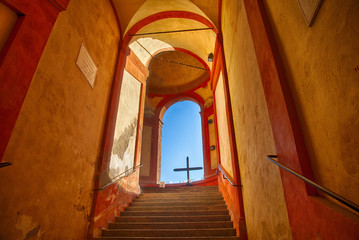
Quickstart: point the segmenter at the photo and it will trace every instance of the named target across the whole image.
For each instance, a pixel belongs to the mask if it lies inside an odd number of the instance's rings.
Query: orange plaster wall
[[[12,166],[1,169],[1,178],[4,184],[0,184],[0,239],[28,239],[32,237],[38,239],[85,239],[88,222],[88,217],[91,206],[94,171],[100,150],[101,140],[109,95],[115,67],[119,37],[118,27],[109,1],[83,0],[71,0],[67,10],[61,13],[52,31],[33,78],[2,161],[12,162]],[[82,41],[84,43],[98,68],[94,89],[92,89],[75,63]],[[29,41],[27,50],[31,51],[37,41]]]
[[[359,33],[357,23],[359,19],[359,2],[355,0],[341,1],[324,1],[312,27],[307,27],[297,2],[293,1],[269,0],[264,2],[284,66],[299,118],[309,155],[312,169],[316,181],[326,187],[359,204],[359,149],[358,145],[359,139],[359,66]]]
[[[223,1],[222,24],[224,52],[227,67],[229,88],[231,100],[238,157],[242,188],[244,209],[248,239],[291,239],[291,235],[285,200],[280,175],[278,168],[265,159],[265,155],[276,153],[272,131],[270,124],[259,71],[244,6],[242,1]],[[232,187],[222,178],[219,185],[224,187],[224,196],[228,195],[227,201],[234,205],[236,200],[231,195]]]
[[[312,178],[307,152],[293,99],[282,63],[266,13],[266,11],[262,1],[248,0],[244,0],[245,8],[259,68],[264,92],[267,104],[268,113],[277,150],[279,163],[280,162],[310,178]],[[284,192],[293,239],[358,239],[359,235],[358,228],[359,224],[358,217],[346,210],[330,202],[324,198],[315,196],[315,191],[311,188],[305,185],[300,179],[296,178],[288,172],[280,170]]]

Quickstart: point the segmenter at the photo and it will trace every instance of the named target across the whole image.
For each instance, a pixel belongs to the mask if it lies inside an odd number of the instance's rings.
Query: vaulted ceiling
[[[150,74],[148,80],[148,92],[156,95],[177,94],[191,90],[197,89],[201,86],[204,86],[209,77],[212,63],[208,61],[208,55],[214,52],[217,34],[218,22],[218,0],[113,0],[113,4],[117,13],[124,41],[127,42],[132,51],[137,55],[144,65],[148,67]]]

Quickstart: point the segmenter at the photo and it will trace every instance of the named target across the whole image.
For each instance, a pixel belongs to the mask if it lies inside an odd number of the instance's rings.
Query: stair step
[[[127,223],[123,223],[119,222],[113,223],[109,223],[109,229],[197,229],[220,228],[232,228],[234,224],[230,221],[213,221],[211,222],[149,222]]]
[[[102,229],[102,236],[107,236],[142,237],[181,237],[204,236],[235,236],[236,231],[233,227],[232,229],[226,228],[217,228],[215,229],[149,229],[151,230],[145,229],[137,229],[133,230],[123,229]]]
[[[228,214],[228,211],[226,210],[219,211],[215,210],[204,211],[198,210],[195,210],[191,211],[126,211],[121,214],[123,216],[194,216],[213,215],[224,215]]]
[[[155,202],[151,201],[141,202],[135,201],[131,203],[130,202],[130,206],[194,206],[213,205],[225,205],[225,204],[224,200],[202,201],[188,201],[182,200],[184,201],[175,201]]]
[[[168,193],[172,192],[176,193],[187,192],[197,192],[195,193],[202,192],[218,192],[218,186],[203,186],[199,187],[193,186],[189,186],[191,187],[169,187],[165,188],[149,187],[145,187],[141,189],[141,192],[144,193]]]
[[[227,210],[227,207],[223,204],[219,205],[199,206],[146,206],[133,206],[126,208],[126,211],[151,211],[149,210],[158,211],[170,211],[189,210],[187,211],[194,210]]]
[[[155,197],[159,196],[163,197],[170,196],[218,196],[222,197],[222,195],[217,191],[215,192],[194,192],[188,193],[184,192],[180,193],[142,193],[141,192],[140,197]]]
[[[230,221],[230,216],[228,215],[207,215],[202,216],[124,216],[116,217],[115,220],[117,222],[195,222],[216,221]]]
[[[142,240],[159,240],[157,239],[164,240],[171,240],[175,239],[182,240],[180,239],[187,240],[205,240],[209,239],[218,240],[240,240],[240,237],[234,236],[213,236],[215,237],[209,236],[205,236],[207,237],[103,237],[97,238],[95,239],[104,240],[137,240],[135,239]]]
[[[182,200],[189,201],[210,201],[223,200],[223,197],[213,196],[215,197],[204,197],[192,196],[189,196],[185,197],[159,197],[155,198],[155,197],[148,198],[144,198],[140,197],[135,199],[134,201],[137,202],[143,202],[147,201],[156,202],[177,201],[184,201]]]

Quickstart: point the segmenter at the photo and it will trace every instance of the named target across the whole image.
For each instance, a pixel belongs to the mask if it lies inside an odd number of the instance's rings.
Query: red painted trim
[[[202,112],[204,106],[204,102],[203,98],[199,95],[193,92],[189,92],[189,93],[174,95],[164,97],[156,107],[156,115],[158,114],[159,119],[162,120],[162,119],[165,112],[163,110],[165,106],[167,110],[169,107],[177,102],[184,100],[188,100],[196,102],[200,107]]]
[[[214,92],[214,90],[217,84],[218,79],[217,75],[219,75],[219,71],[220,67],[216,65],[220,64],[220,61],[218,61],[219,57],[220,50],[220,46],[221,44],[219,40],[219,34],[217,34],[217,36],[215,44],[214,54],[212,70],[211,75],[212,82],[211,83],[211,88]]]
[[[126,71],[128,72],[139,81],[143,84],[146,84],[147,78],[149,74],[149,73],[148,69],[144,66],[140,60],[132,50],[130,50],[126,60],[125,67]]]
[[[0,60],[0,114],[1,118],[0,125],[0,159],[2,159],[26,95],[49,36],[58,16],[59,12],[50,2],[39,0],[3,0],[2,3],[19,13],[25,16],[19,19],[1,53]],[[61,0],[62,7],[66,7],[69,0]]]
[[[217,14],[218,18],[218,24],[220,30],[222,27],[222,2],[223,2],[222,0],[218,0],[218,16]]]
[[[280,162],[286,165],[309,178],[313,177],[310,166],[309,158],[303,137],[288,83],[282,62],[275,41],[268,18],[261,0],[244,0],[245,8],[260,72],[270,120],[278,156]],[[357,216],[346,210],[320,197],[313,197],[309,195],[315,195],[315,190],[307,186],[300,180],[285,171],[280,169],[284,192],[293,239],[359,239],[359,221]]]
[[[198,14],[192,12],[182,11],[166,11],[164,12],[160,12],[149,16],[139,21],[135,24],[126,32],[124,37],[125,41],[129,43],[132,38],[133,37],[129,35],[133,35],[137,33],[140,29],[149,24],[159,20],[170,18],[182,18],[194,20],[200,22],[206,26],[210,28],[214,28],[212,30],[216,33],[217,33],[217,29],[216,28],[211,21],[204,17]]]

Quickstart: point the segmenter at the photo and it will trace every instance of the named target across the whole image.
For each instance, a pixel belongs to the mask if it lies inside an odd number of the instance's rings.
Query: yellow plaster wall
[[[218,133],[219,148],[220,156],[220,162],[223,167],[228,173],[232,178],[233,176],[232,160],[231,153],[229,136],[228,121],[226,110],[226,105],[224,89],[224,81],[222,73],[220,73],[217,85],[215,91],[215,103],[217,119]]]
[[[265,159],[265,155],[276,153],[272,132],[270,124],[258,66],[250,33],[246,13],[244,8],[243,1],[225,0],[223,2],[222,22],[225,58],[226,60],[230,93],[234,122],[235,133],[241,178],[246,225],[247,227],[248,239],[291,239],[290,227],[289,223],[280,175],[278,168]]]
[[[4,4],[0,3],[0,53],[9,36],[18,18],[18,16],[16,13],[6,6]]]
[[[287,76],[291,89],[305,139],[316,181],[354,202],[359,203],[359,146],[359,62],[359,4],[358,0],[336,1],[324,1],[312,27],[308,28],[304,20],[299,7],[296,1],[274,0],[264,1],[285,68]]]
[[[106,111],[116,60],[119,38],[117,23],[109,1],[85,0],[71,0],[67,10],[60,14],[48,41],[31,84],[3,159],[4,162],[10,162],[14,165],[1,170],[0,199],[0,239],[16,240],[33,238],[38,239],[85,239],[92,198],[92,192],[95,168],[99,157]],[[99,69],[93,90],[75,64],[82,41]]]

